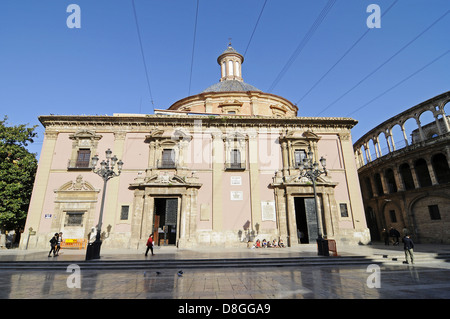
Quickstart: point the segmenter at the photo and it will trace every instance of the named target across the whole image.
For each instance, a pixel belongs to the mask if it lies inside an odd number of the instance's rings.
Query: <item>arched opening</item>
[[[448,164],[448,162],[445,155],[441,153],[439,153],[432,156],[432,164],[434,172],[439,184],[443,184],[448,183],[450,182],[450,170]]]
[[[365,177],[364,180],[366,188],[366,191],[369,198],[373,198],[373,192],[370,179],[369,177]]]
[[[409,145],[413,144],[413,138],[412,140],[413,132],[413,131],[417,129],[417,124],[414,118],[409,118],[409,119],[405,121],[403,125],[405,133],[405,135]]]
[[[415,169],[416,173],[419,183],[420,187],[424,187],[431,186],[432,184],[428,169],[427,163],[424,159],[420,158],[421,159],[416,160],[414,164]]]
[[[380,240],[380,235],[377,222],[376,216],[374,210],[369,205],[365,211],[367,226],[369,229],[372,241],[373,240]]]
[[[382,184],[381,177],[379,173],[377,173],[374,175],[374,179],[377,193],[378,196],[382,196],[384,193]]]
[[[438,131],[437,129],[435,120],[432,112],[428,110],[426,110],[420,114],[419,118],[424,140],[430,139],[432,135]],[[413,131],[413,141],[418,142],[422,141],[422,137],[419,128],[416,129],[418,130]]]
[[[401,127],[398,123],[391,128],[391,133],[394,140],[396,150],[403,148],[407,145],[406,144]]]
[[[381,156],[388,154],[390,151],[389,152],[389,147],[387,143],[386,136],[384,132],[381,132],[378,136],[379,149],[381,150]]]
[[[387,184],[388,191],[389,193],[393,193],[397,192],[397,186],[396,184],[393,170],[389,168],[385,171],[385,175]]]
[[[400,164],[399,170],[401,177],[402,178],[405,190],[411,190],[415,188],[414,182],[410,168],[409,164],[405,163],[401,165]]]
[[[376,152],[374,143],[373,139],[370,139],[368,143],[369,151],[371,159],[374,160],[380,157],[381,156],[377,156],[377,152]]]

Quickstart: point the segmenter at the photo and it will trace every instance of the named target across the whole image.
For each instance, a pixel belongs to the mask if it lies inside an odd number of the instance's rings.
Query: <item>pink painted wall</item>
[[[124,163],[124,169],[135,169],[144,171],[148,165],[149,155],[149,144],[145,143],[145,136],[149,134],[141,133],[127,133],[125,142],[125,146],[123,152],[122,160]]]
[[[225,172],[223,175],[222,201],[223,207],[222,215],[223,219],[223,230],[238,230],[243,228],[247,221],[251,221],[251,207],[250,192],[248,172],[242,172]],[[242,191],[242,200],[231,200],[231,191]],[[241,176],[242,185],[231,185],[231,176]]]

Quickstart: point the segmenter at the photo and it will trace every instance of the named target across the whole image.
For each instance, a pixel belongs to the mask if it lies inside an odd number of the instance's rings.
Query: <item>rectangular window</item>
[[[397,221],[396,217],[395,210],[390,210],[389,213],[391,222],[394,223],[398,222]]]
[[[231,159],[230,164],[231,168],[240,168],[241,166],[241,157],[240,150],[236,149],[232,149],[234,150],[231,150]]]
[[[83,220],[84,212],[66,212],[66,219],[65,226],[83,226]]]
[[[76,163],[76,167],[79,168],[87,168],[89,167],[90,159],[91,152],[90,149],[79,149],[78,151]]]
[[[173,149],[164,149],[162,155],[162,168],[171,168],[175,167],[175,150]]]
[[[128,220],[129,212],[129,206],[127,205],[123,205],[125,206],[121,206],[121,211],[120,220]]]
[[[340,204],[340,209],[341,217],[349,217],[348,213],[347,204],[345,203],[340,203],[339,206]]]
[[[295,163],[294,164],[296,168],[302,163],[304,158],[306,158],[306,154],[305,150],[301,150],[297,149],[294,152],[294,159]]]
[[[441,218],[439,210],[438,205],[429,205],[428,208],[431,220],[440,220]]]

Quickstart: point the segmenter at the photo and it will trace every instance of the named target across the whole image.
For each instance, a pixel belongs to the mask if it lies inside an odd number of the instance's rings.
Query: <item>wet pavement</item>
[[[183,269],[183,275],[178,274],[179,269],[103,270],[80,270],[76,265],[84,260],[84,251],[64,250],[60,256],[47,258],[47,251],[0,250],[0,261],[69,261],[74,263],[66,270],[0,270],[0,299],[178,299],[212,299],[227,300],[238,299],[242,300],[259,299],[271,300],[284,299],[450,299],[450,263],[445,259],[435,259],[438,253],[450,254],[450,245],[417,245],[415,265],[403,264],[404,255],[401,247],[373,246],[342,247],[339,253],[342,257],[356,255],[376,257],[381,260],[385,256],[383,264],[357,265],[336,264],[323,266],[281,267],[249,267],[197,268]],[[163,247],[155,250],[155,256],[144,257],[143,252],[120,250],[102,250],[102,261],[127,260],[148,260],[238,258],[312,257],[317,255],[315,245],[308,245],[300,248],[234,249],[220,249],[179,250],[173,247]]]

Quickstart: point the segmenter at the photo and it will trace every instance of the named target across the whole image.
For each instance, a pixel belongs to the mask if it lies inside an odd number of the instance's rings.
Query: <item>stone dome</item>
[[[260,92],[262,91],[253,86],[244,82],[243,82],[236,80],[227,80],[225,81],[219,82],[210,86],[204,90],[203,89],[202,93],[213,92],[239,92],[256,91]]]

